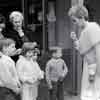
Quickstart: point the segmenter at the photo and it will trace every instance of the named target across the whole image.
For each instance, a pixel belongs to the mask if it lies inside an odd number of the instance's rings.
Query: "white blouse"
[[[100,27],[97,23],[93,22],[87,22],[86,27],[81,33],[81,34],[79,38],[79,40],[75,41],[75,45],[77,50],[79,50],[80,54],[84,55],[85,59],[86,59],[88,64],[96,63],[96,55],[95,46],[100,43]]]
[[[3,86],[4,87],[11,88],[14,87],[12,86],[17,87],[17,85],[19,82],[16,69],[15,67],[15,63],[10,57],[3,55],[2,55],[0,59],[0,84],[1,88]]]
[[[41,70],[37,62],[32,60],[31,58],[31,60],[27,60],[25,57],[21,56],[20,57],[16,64],[17,71],[20,79],[23,83],[28,82],[29,83],[33,83],[37,81],[38,79],[42,79],[44,75],[43,71]]]

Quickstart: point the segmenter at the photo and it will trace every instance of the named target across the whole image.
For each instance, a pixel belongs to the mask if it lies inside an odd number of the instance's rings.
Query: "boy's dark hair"
[[[34,46],[33,42],[25,42],[22,47],[22,55],[25,56],[27,52],[31,50],[35,50],[35,44]]]
[[[56,50],[62,50],[62,48],[57,46],[54,46],[49,48],[49,52],[51,56],[55,53],[58,51]]]
[[[15,45],[15,41],[9,38],[2,38],[4,39],[0,39],[0,51],[2,52],[3,47],[5,46],[6,47],[12,44],[13,42]]]

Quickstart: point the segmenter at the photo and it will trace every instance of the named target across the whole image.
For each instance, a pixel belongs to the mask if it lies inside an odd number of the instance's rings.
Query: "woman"
[[[6,21],[5,17],[1,14],[0,15],[0,39],[4,38],[5,34]]]
[[[18,11],[13,11],[10,15],[9,17],[11,26],[9,27],[7,27],[7,32],[6,37],[11,38],[16,42],[16,48],[18,49],[17,52],[19,52],[15,54],[17,54],[21,52],[21,49],[20,49],[22,46],[24,42],[32,41],[32,31],[26,30],[23,28],[23,23],[24,19],[22,13]],[[18,56],[11,57],[14,59],[15,63],[16,62],[18,58]]]
[[[82,56],[84,60],[83,69],[82,83],[81,88],[81,99],[84,100],[99,100],[100,98],[100,84],[99,86],[100,82],[100,27],[97,23],[93,22],[88,22],[87,20],[88,16],[88,12],[86,8],[83,6],[76,5],[71,8],[70,7],[69,13],[68,13],[72,20],[76,25],[78,25],[81,30],[79,37],[80,38],[77,38],[75,33],[71,33],[71,38],[72,38],[77,49],[80,53]]]

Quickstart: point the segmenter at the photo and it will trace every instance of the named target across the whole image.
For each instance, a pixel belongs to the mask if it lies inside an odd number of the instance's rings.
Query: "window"
[[[46,18],[47,20],[46,15],[47,8],[46,10],[47,6],[47,0],[24,0],[24,6],[26,6],[22,8],[24,8],[25,22],[25,27],[31,30],[32,32],[33,30],[33,35],[34,41],[38,42],[39,45],[40,43],[40,48],[42,49],[46,49],[47,47],[47,30],[46,32],[47,23]]]

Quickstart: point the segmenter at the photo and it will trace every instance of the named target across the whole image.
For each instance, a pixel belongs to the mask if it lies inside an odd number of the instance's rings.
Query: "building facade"
[[[82,70],[82,61],[80,56],[78,52],[73,48],[73,44],[71,39],[70,38],[70,32],[72,31],[76,31],[78,35],[78,28],[72,25],[67,13],[70,7],[74,5],[80,4],[81,5],[85,4],[89,10],[90,15],[90,19],[93,20],[97,21],[99,23],[100,16],[99,11],[99,0],[92,0],[93,4],[92,2],[91,4],[91,0],[9,0],[11,1],[5,0],[0,0],[0,11],[8,20],[10,12],[17,10],[23,12],[24,18],[25,18],[24,23],[25,27],[28,28],[33,31],[34,36],[36,37],[35,41],[36,41],[40,44],[41,50],[43,50],[45,53],[49,47],[52,46],[57,45],[62,47],[63,49],[64,54],[63,58],[64,58],[68,66],[69,72],[65,82],[65,90],[74,93],[80,93],[81,80]],[[98,3],[96,2],[98,1]]]

